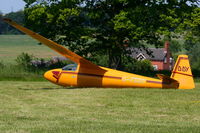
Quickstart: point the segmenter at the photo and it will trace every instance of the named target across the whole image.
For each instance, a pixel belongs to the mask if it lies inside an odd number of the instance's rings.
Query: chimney
[[[166,41],[164,45],[164,53],[166,54],[165,61],[164,60],[165,66],[164,65],[165,69],[166,70],[170,70],[170,52],[169,48],[170,46],[170,42],[168,41]]]
[[[165,50],[167,54],[169,52],[169,48],[170,44],[169,41],[166,41],[164,47],[164,52]]]

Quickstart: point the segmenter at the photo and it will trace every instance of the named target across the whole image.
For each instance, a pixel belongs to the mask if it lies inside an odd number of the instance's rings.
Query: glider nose
[[[60,72],[60,70],[56,69],[55,70],[51,70],[44,73],[44,75],[45,79],[46,79],[54,83],[57,83],[59,78]]]

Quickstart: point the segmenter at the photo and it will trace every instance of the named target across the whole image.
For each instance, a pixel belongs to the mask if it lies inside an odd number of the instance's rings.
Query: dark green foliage
[[[108,56],[106,55],[97,55],[93,57],[92,60],[95,64],[105,67],[108,67]]]
[[[170,43],[170,53],[171,51],[173,55],[181,51],[182,50],[182,46],[179,42],[175,40],[171,40]]]
[[[89,1],[81,0],[44,0],[34,4],[35,0],[23,0],[27,3],[27,7],[25,11],[27,23],[27,26],[31,27],[35,31],[39,32],[43,35],[54,40],[63,45],[66,45],[70,49],[78,54],[87,58],[92,58],[97,55],[108,55],[108,65],[113,68],[120,69],[123,67],[123,56],[127,52],[126,47],[145,47],[141,42],[145,42],[148,44],[152,44],[157,46],[161,45],[161,39],[160,35],[164,35],[171,37],[173,32],[176,32],[180,24],[184,21],[185,15],[191,12],[196,7],[193,3],[198,2],[191,0],[181,1],[163,0],[159,1],[137,0],[130,1],[126,0],[117,0],[113,1],[109,0],[93,0]],[[186,4],[190,1],[190,5]]]
[[[188,51],[190,51],[194,46],[195,44],[196,43],[191,40],[185,40],[184,43],[184,48]]]
[[[184,31],[186,41],[190,41],[191,43],[189,44],[193,44],[200,41],[200,29],[199,31],[200,27],[200,8],[198,7],[196,8],[194,8],[189,14],[185,14],[185,17],[184,22],[181,26],[183,27],[180,27],[184,30],[183,33]]]
[[[152,75],[151,73],[153,72],[153,68],[150,61],[148,60],[142,60],[140,61],[133,59],[131,60],[130,60],[125,63],[124,64],[124,71],[130,72],[135,74],[139,74],[147,76],[151,76]]]
[[[200,56],[199,58],[200,52],[200,41],[199,43],[193,44],[193,45],[190,49],[187,54],[189,55],[190,60],[192,68],[193,74],[195,77],[199,77],[200,75]]]

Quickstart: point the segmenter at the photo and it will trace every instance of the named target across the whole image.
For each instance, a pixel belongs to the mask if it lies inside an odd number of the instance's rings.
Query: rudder
[[[195,86],[192,74],[190,65],[189,60],[187,55],[179,55],[174,67],[173,72],[172,70],[171,78],[172,78],[179,82],[179,86],[178,89],[191,89],[195,88]]]

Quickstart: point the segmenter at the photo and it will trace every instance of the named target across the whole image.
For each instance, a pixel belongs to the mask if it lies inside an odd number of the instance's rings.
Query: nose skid
[[[60,70],[56,69],[57,70],[51,70],[44,73],[44,78],[54,83],[57,83],[59,78]]]

